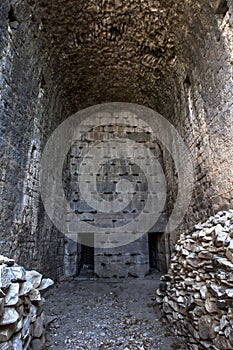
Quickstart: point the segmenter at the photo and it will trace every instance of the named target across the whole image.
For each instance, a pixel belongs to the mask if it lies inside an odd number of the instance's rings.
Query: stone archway
[[[1,145],[3,154],[1,158],[2,180],[1,194],[3,202],[2,217],[3,253],[24,261],[23,265],[35,267],[54,277],[64,275],[65,237],[54,228],[45,213],[41,202],[29,200],[27,209],[21,210],[32,190],[35,197],[39,196],[38,171],[34,174],[30,184],[26,187],[28,157],[32,144],[37,147],[39,161],[47,139],[59,123],[78,110],[98,103],[120,101],[138,103],[156,110],[171,122],[181,134],[191,152],[195,166],[196,184],[188,214],[180,228],[187,227],[221,209],[229,208],[232,204],[232,123],[231,99],[232,95],[232,34],[232,4],[228,1],[194,1],[186,0],[181,3],[170,1],[139,1],[133,2],[109,1],[92,2],[54,1],[49,4],[45,1],[17,1],[3,0],[1,4],[1,69],[2,73],[1,90],[3,123]],[[168,215],[171,211],[177,192],[177,180],[173,162],[164,155],[164,164],[169,185]],[[179,232],[168,237],[172,250]],[[35,222],[36,226],[31,235],[31,222]]]

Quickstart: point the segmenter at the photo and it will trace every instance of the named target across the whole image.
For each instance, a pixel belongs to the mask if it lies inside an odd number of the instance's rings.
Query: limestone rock
[[[233,239],[232,239],[228,247],[227,248],[226,252],[226,256],[233,264]]]
[[[13,306],[17,304],[19,300],[19,287],[20,287],[18,283],[12,283],[5,297],[5,305],[8,306]]]
[[[230,332],[228,333],[230,333],[228,337],[230,342],[231,346],[233,346],[233,329],[231,326],[230,328]]]
[[[32,271],[26,271],[26,275],[27,281],[31,282],[31,285],[32,283],[34,289],[38,288],[40,286],[42,278],[42,275],[38,272],[34,270],[30,270]]]
[[[214,239],[215,237],[215,246],[218,246],[216,247],[222,246],[225,240],[227,239],[228,233],[224,231],[224,229],[222,225],[221,224],[217,224],[214,230],[215,232]]]
[[[21,332],[21,330],[23,327],[23,320],[21,317],[17,322],[15,326],[15,333],[18,333],[20,330]]]
[[[214,300],[212,300],[208,298],[205,302],[205,309],[206,309],[208,313],[213,314],[211,313],[216,313],[218,312],[218,308],[216,304],[216,301]]]
[[[32,340],[32,344],[31,348],[34,350],[34,345],[40,350],[45,341],[44,335],[45,327],[45,318],[43,310],[44,298],[42,298],[38,289],[43,290],[54,284],[51,279],[42,279],[42,275],[36,271],[27,271],[22,267],[16,264],[14,261],[3,256],[0,256],[0,350],[27,350]]]
[[[30,334],[31,329],[30,324],[30,316],[26,316],[23,320],[23,325],[21,333],[23,338],[25,338],[26,337],[29,332]]]
[[[10,284],[11,286],[11,281],[8,269],[6,265],[0,265],[0,289],[6,290],[5,289],[9,288]]]
[[[0,345],[0,350],[16,350],[13,346],[12,342],[10,341],[6,342],[5,342],[1,344]]]
[[[33,286],[31,282],[29,281],[25,281],[27,282],[22,283],[20,288],[19,295],[19,296],[23,296],[29,294],[33,288]]]
[[[33,339],[31,342],[31,344],[30,349],[33,350],[40,350],[42,349],[44,345],[46,340],[44,336],[40,337],[42,338],[37,339]]]
[[[220,321],[220,325],[219,326],[221,331],[225,329],[227,325],[228,327],[229,325],[229,321],[228,323],[227,315],[223,315]]]
[[[5,306],[3,315],[0,321],[0,325],[3,325],[1,326],[17,323],[15,322],[19,319],[19,315],[17,311],[12,307],[6,307]]]
[[[12,342],[14,350],[23,350],[23,342],[20,336],[18,335],[14,336],[13,335]]]
[[[220,309],[228,309],[229,306],[226,300],[222,299],[224,300],[217,300],[216,302],[216,306]]]
[[[207,287],[206,285],[202,285],[200,289],[201,298],[205,300],[206,299]]]
[[[25,282],[26,280],[26,271],[23,267],[19,266],[14,266],[10,268],[9,267],[9,272],[11,276],[11,281],[14,282]]]
[[[5,306],[4,298],[0,298],[0,320],[4,312],[4,304]]]
[[[171,260],[168,277],[160,279],[166,281],[172,281],[166,283],[166,289],[161,285],[158,293],[159,299],[158,301],[162,311],[167,320],[173,324],[178,334],[182,334],[189,337],[190,341],[189,346],[190,349],[202,349],[229,350],[233,348],[233,237],[233,211],[219,213],[213,217],[209,218],[206,223],[200,223],[193,229],[191,234],[182,235],[175,248],[176,253]]]
[[[34,322],[35,322],[39,313],[38,310],[40,309],[34,304],[32,304],[30,310],[30,316],[32,324]]]
[[[8,266],[13,266],[15,262],[13,259],[10,259],[2,255],[0,255],[0,265],[4,264]]]
[[[52,279],[46,278],[47,279],[43,278],[38,288],[39,291],[45,290],[46,289],[53,285],[54,285],[54,283]]]
[[[8,341],[14,333],[15,332],[15,328],[14,325],[9,325],[5,326],[1,326],[0,333],[0,343],[3,343]]]
[[[212,320],[211,316],[207,315],[205,315],[200,318],[198,322],[199,335],[201,339],[206,340],[211,338],[211,334]]]
[[[218,257],[218,256],[214,258],[214,262],[216,266],[224,269],[227,271],[231,272],[233,269],[233,263],[229,261],[229,260],[224,257],[225,258],[221,257]]]
[[[213,282],[209,282],[211,283],[208,283],[208,287],[211,293],[217,297],[220,298],[224,296],[225,294],[225,290],[220,286]]]
[[[225,290],[225,292],[227,296],[228,297],[233,299],[233,288],[229,288]]]
[[[29,296],[31,301],[34,302],[38,302],[42,300],[41,297],[40,292],[36,289],[32,289]]]
[[[230,343],[228,339],[224,336],[226,335],[220,335],[216,337],[213,341],[213,342],[217,349],[221,349],[221,350],[223,349],[228,350],[232,348]]]
[[[36,319],[36,320],[32,325],[32,329],[31,333],[34,338],[40,338],[44,332],[44,318],[45,317],[41,316]]]

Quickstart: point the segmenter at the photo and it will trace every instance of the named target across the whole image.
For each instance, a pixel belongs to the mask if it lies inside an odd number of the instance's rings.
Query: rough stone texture
[[[187,336],[189,348],[193,350],[200,349],[232,349],[233,345],[232,331],[233,309],[233,265],[232,261],[233,243],[233,210],[220,212],[216,215],[209,218],[206,222],[197,224],[193,229],[182,234],[175,247],[175,252],[172,258],[168,273],[162,277],[160,287],[157,292],[157,300],[165,317],[173,326],[177,334]]]
[[[94,270],[97,276],[102,277],[113,277],[124,278],[129,276],[134,277],[144,277],[150,272],[148,249],[148,243],[147,234],[140,239],[127,245],[118,248],[106,249],[95,249]]]
[[[39,291],[43,291],[53,284],[52,279],[44,279],[41,274],[33,270],[27,271],[22,267],[2,255],[0,257],[2,261],[0,267],[6,269],[10,278],[10,282],[7,286],[5,283],[5,277],[2,273],[0,277],[1,287],[0,291],[1,295],[0,302],[0,349],[13,350],[26,349],[35,349],[33,344],[37,342],[37,349],[41,349],[43,346],[45,341],[44,337],[45,329],[45,317],[43,309],[44,302],[45,300],[41,296]],[[28,288],[22,288],[25,283],[28,283]],[[11,262],[9,267],[9,261]]]
[[[196,178],[193,199],[181,229],[209,216],[221,209],[228,209],[232,204],[232,184],[233,178],[232,135],[233,131],[232,114],[232,62],[233,58],[232,13],[232,1],[227,0],[226,12],[216,10],[216,1],[190,0],[179,2],[170,0],[124,1],[113,0],[91,1],[58,0],[49,2],[45,0],[2,0],[0,6],[0,78],[2,120],[1,131],[1,178],[0,182],[1,204],[1,252],[15,258],[27,267],[36,268],[55,278],[63,274],[65,239],[52,225],[45,213],[39,198],[38,184],[41,152],[50,134],[59,123],[72,113],[85,107],[104,102],[123,101],[141,104],[155,109],[171,121],[182,135],[192,154]],[[170,213],[176,196],[177,182],[172,162],[164,152],[164,164],[169,186],[168,203],[168,214]],[[177,233],[170,235],[171,251],[177,237]]]
[[[91,157],[93,172],[97,161],[98,172],[96,175],[96,187],[99,197],[109,202],[117,199],[119,195],[118,185],[120,180],[129,181],[125,184],[131,184],[135,193],[127,206],[126,204],[123,209],[113,212],[102,212],[86,203],[85,198],[80,192],[79,176],[83,174],[80,166],[84,160],[85,155],[98,143],[98,153],[104,152],[105,142],[116,140],[120,140],[128,139],[136,142],[140,142],[140,147],[144,147],[145,152],[138,154],[145,158],[151,154],[153,155],[155,164],[158,162],[163,169],[161,146],[155,141],[150,133],[145,131],[137,124],[137,120],[131,120],[129,113],[122,117],[128,125],[121,124],[105,126],[98,126],[91,129],[91,131],[82,135],[82,141],[76,142],[72,147],[67,161],[69,168],[66,173],[68,191],[67,192],[71,210],[75,211],[79,221],[88,223],[90,228],[98,232],[98,228],[102,228],[107,231],[119,227],[123,227],[136,218],[144,208],[148,195],[153,196],[148,187],[147,175],[152,182],[151,178],[153,170],[154,181],[157,181],[157,190],[161,190],[160,180],[156,165],[149,164],[147,173],[137,164],[132,160],[137,158],[130,152],[131,159],[112,158],[108,149],[108,153],[110,160],[103,165],[98,164],[97,157]],[[145,276],[150,271],[149,260],[149,250],[148,235],[145,235],[136,241],[121,247],[106,249],[94,249],[94,269],[96,274],[100,277],[126,277],[129,275],[137,277]],[[76,244],[71,240],[67,238],[65,246],[64,266],[66,275],[76,275],[80,267],[80,262],[82,259],[82,249],[80,249],[80,244]],[[158,232],[163,232],[166,224],[161,220],[165,217],[166,205],[161,208],[161,219],[149,231],[155,234]],[[71,236],[74,229],[71,225],[69,216],[71,212],[67,212],[67,232]],[[166,265],[166,254],[169,255],[169,251],[164,250],[163,254],[160,258],[162,264]],[[95,240],[99,237],[97,232],[97,236],[90,235],[90,244],[95,245]],[[85,175],[85,180],[90,192],[92,192],[89,181]],[[77,234],[79,228],[77,224]],[[130,191],[129,187],[126,191]]]
[[[182,342],[182,338],[173,334],[166,325],[161,323],[159,311],[155,304],[154,291],[159,284],[159,275],[153,274],[145,278],[111,279],[93,279],[83,273],[72,281],[60,284],[51,293],[47,293],[46,300],[46,314],[50,316],[51,322],[47,334],[48,343],[46,347],[52,350],[67,350],[71,349],[94,350],[98,349],[111,350],[169,350],[174,349],[187,350],[186,344]]]
[[[53,228],[45,214],[39,198],[39,166],[41,150],[49,134],[59,122],[59,105],[57,97],[57,89],[51,89],[52,80],[48,83],[46,90],[42,70],[46,70],[45,56],[46,56],[44,36],[42,30],[39,9],[33,1],[7,1],[3,0],[0,5],[1,18],[0,23],[1,28],[0,63],[1,114],[2,118],[1,129],[1,191],[1,253],[14,257],[20,263],[27,267],[38,268],[42,267],[44,272],[56,277],[63,263],[63,253],[59,251],[63,237]],[[58,118],[52,118],[55,112]]]

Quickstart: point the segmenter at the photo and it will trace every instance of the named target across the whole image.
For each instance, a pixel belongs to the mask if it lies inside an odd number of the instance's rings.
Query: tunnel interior
[[[232,5],[230,1],[222,0],[197,1],[185,0],[181,2],[169,0],[107,0],[93,1],[54,0],[50,2],[43,0],[25,0],[19,1],[3,0],[0,5],[1,21],[0,69],[2,123],[1,130],[1,189],[2,203],[1,212],[2,254],[9,255],[25,265],[37,269],[54,278],[77,274],[83,262],[85,249],[79,244],[72,244],[52,223],[45,211],[40,198],[39,173],[42,153],[48,139],[57,126],[71,115],[90,106],[113,102],[124,102],[142,105],[157,111],[177,129],[190,152],[194,168],[195,183],[192,199],[182,223],[176,231],[163,234],[161,227],[153,230],[158,233],[156,240],[149,232],[142,241],[147,250],[148,264],[164,271],[168,260],[180,231],[221,210],[232,207],[233,162],[232,151],[233,116],[232,111],[232,64],[233,60],[232,41]],[[159,148],[159,158],[166,176],[167,194],[164,217],[171,215],[179,182],[172,158],[165,149]],[[72,166],[73,149],[81,146],[75,144],[69,154],[64,171],[64,187],[75,212],[79,203],[73,180],[74,175]],[[85,147],[85,142],[101,140],[102,135],[110,135],[120,132],[129,137],[135,137],[135,130],[128,129],[117,131],[107,124],[104,130],[92,130],[95,139],[82,140],[81,147]],[[97,250],[95,262],[102,266],[109,263],[109,253]],[[162,268],[153,259],[153,252],[160,250],[163,244],[166,257],[162,257]],[[147,137],[136,128],[137,138]],[[116,263],[121,261],[122,253],[118,251]],[[103,195],[111,196],[112,192],[103,190]],[[122,170],[127,164],[120,164],[118,170]],[[134,170],[126,171],[131,176]],[[144,138],[143,143],[151,142]]]

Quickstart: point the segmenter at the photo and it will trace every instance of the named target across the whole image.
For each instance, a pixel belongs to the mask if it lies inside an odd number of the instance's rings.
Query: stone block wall
[[[54,278],[62,274],[64,249],[63,237],[53,226],[45,214],[40,200],[39,177],[41,153],[48,136],[59,122],[60,110],[60,105],[57,88],[51,89],[52,82],[49,73],[49,60],[44,48],[45,43],[40,10],[34,2],[2,0],[0,6],[0,89],[1,128],[0,133],[0,151],[1,167],[0,190],[1,205],[0,210],[1,221],[0,226],[1,233],[0,244],[1,253],[16,259],[26,267],[41,268],[47,274]]]
[[[113,277],[119,278],[136,277],[144,277],[150,272],[149,258],[148,235],[144,235],[143,237],[127,245],[121,247],[109,249],[105,249],[95,248],[95,255],[94,260],[95,264],[94,267],[94,271],[97,276],[106,278]]]
[[[182,53],[180,58],[183,63],[179,68],[179,77],[173,85],[175,98],[173,113],[164,108],[163,115],[171,114],[171,120],[182,136],[191,153],[194,168],[195,180],[193,198],[183,222],[179,229],[171,235],[171,247],[173,247],[180,232],[195,223],[205,219],[219,210],[224,210],[228,208],[232,208],[233,168],[231,153],[233,148],[232,136],[233,132],[233,71],[232,62],[233,42],[232,29],[233,7],[231,1],[223,1],[228,4],[227,11],[220,15],[215,11],[216,1],[212,1],[213,11],[215,15],[208,26],[203,17],[195,18],[193,25],[199,21],[199,26],[195,28],[195,33],[187,32],[180,33],[183,37]],[[167,211],[171,211],[176,193],[177,179],[171,162],[165,156],[164,160],[169,187],[171,192]],[[178,77],[176,73],[174,80]]]
[[[75,254],[65,247],[65,238],[52,224],[44,211],[39,195],[39,176],[41,153],[50,134],[62,120],[81,109],[100,103],[118,101],[136,103],[153,108],[174,124],[182,135],[192,155],[196,179],[193,198],[181,228],[188,227],[222,209],[232,207],[232,119],[232,51],[232,20],[233,9],[231,0],[225,1],[227,11],[219,15],[216,11],[216,0],[187,0],[180,2],[172,2],[149,0],[138,2],[101,1],[97,6],[95,2],[62,0],[50,2],[43,0],[2,0],[0,4],[0,88],[1,100],[0,104],[2,119],[0,144],[1,174],[0,183],[1,209],[1,252],[15,258],[27,267],[37,268],[55,278],[64,274],[64,258],[76,267]],[[177,191],[177,179],[172,161],[165,152],[163,160],[169,188],[168,199],[168,211],[171,212]],[[170,252],[178,236],[178,231],[170,234]]]
[[[233,231],[233,210],[222,211],[211,217],[205,222],[199,223],[181,235],[177,243],[169,268],[168,273],[162,277],[160,287],[157,293],[157,301],[160,306],[165,319],[172,325],[176,333],[186,337],[189,349],[194,350],[210,349],[221,350],[225,349],[228,350],[233,348]]]
[[[98,195],[110,203],[118,197],[117,188],[119,180],[127,180],[133,186],[135,193],[129,203],[120,211],[116,211],[102,212],[88,205],[85,199],[85,194],[81,194],[79,188],[80,184],[79,179],[82,174],[80,168],[81,163],[85,161],[85,157],[88,157],[88,152],[94,147],[99,147],[98,153],[102,152],[106,142],[110,140],[128,139],[134,141],[136,148],[137,142],[144,146],[145,151],[144,158],[151,152],[158,163],[163,167],[161,147],[158,143],[158,141],[153,139],[149,130],[144,130],[137,124],[137,120],[129,113],[122,117],[127,121],[125,125],[120,123],[116,125],[96,126],[87,133],[82,135],[82,140],[76,142],[72,147],[67,160],[67,166],[70,168],[65,171],[66,177],[70,179],[70,182],[65,184],[68,188],[67,195],[69,199],[70,207],[76,214],[80,221],[87,222],[90,226],[90,232],[94,231],[98,237],[98,227],[103,228],[107,231],[116,227],[122,226],[124,231],[124,225],[133,221],[142,212],[147,200],[148,192],[148,180],[146,176],[151,176],[151,173],[143,174],[144,169],[140,168],[133,159],[135,155],[131,155],[131,159],[112,158],[110,153],[110,161],[106,160],[105,165],[97,164],[99,171],[94,176],[93,181],[96,181],[96,188]],[[150,268],[149,263],[149,248],[148,237],[147,233],[141,238],[124,246],[110,249],[94,249],[94,272],[100,277],[125,277],[129,276],[142,277],[149,273]],[[65,273],[69,275],[76,275],[80,267],[81,253],[80,244],[67,239],[65,245],[65,255],[64,259]],[[153,232],[162,232],[166,225],[165,221],[160,220],[154,227],[149,229]],[[68,236],[72,236],[74,228],[70,226],[69,216],[70,212],[67,212],[67,230]],[[166,210],[166,204],[161,210],[161,217],[165,218]],[[92,157],[93,169],[95,168],[96,157]],[[158,177],[157,181],[160,180],[158,174],[154,173],[154,178]],[[95,238],[93,234],[92,240],[92,244],[95,245]],[[79,234],[79,228],[77,223],[76,233]],[[98,119],[95,123],[98,125]],[[88,192],[92,192],[90,188]]]

